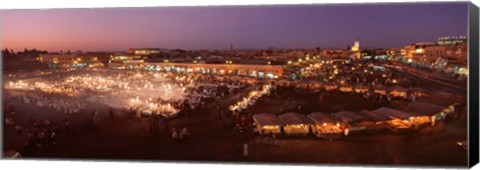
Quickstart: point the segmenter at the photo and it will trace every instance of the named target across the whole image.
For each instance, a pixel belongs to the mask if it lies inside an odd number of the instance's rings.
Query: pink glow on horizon
[[[152,47],[173,49],[177,48],[189,50],[202,49],[228,49],[231,43],[238,49],[246,48],[263,49],[271,47],[280,48],[344,48],[355,39],[361,39],[363,47],[387,48],[394,47],[401,47],[415,42],[436,41],[438,37],[447,36],[467,36],[468,3],[463,2],[443,3],[389,4],[339,5],[283,6],[259,6],[237,7],[233,6],[215,7],[180,7],[69,9],[27,10],[0,10],[0,46],[18,51],[26,48],[53,51],[67,50],[74,51],[78,50],[87,51],[124,51],[130,48]]]

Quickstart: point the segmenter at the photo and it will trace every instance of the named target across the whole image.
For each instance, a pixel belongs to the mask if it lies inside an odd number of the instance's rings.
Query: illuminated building
[[[442,37],[438,38],[437,44],[440,45],[452,45],[465,44],[467,43],[467,39],[466,36],[461,36],[457,37],[453,36],[448,36],[450,37]]]
[[[234,64],[231,60],[224,64],[217,64],[195,63],[174,63],[165,61],[163,62],[145,62],[141,64],[144,69],[153,71],[168,72],[174,72],[184,74],[194,74],[215,75],[236,76],[249,77],[263,79],[274,79],[278,78],[282,76],[284,70],[283,66],[277,65],[266,65],[244,64]]]
[[[353,46],[351,46],[350,51],[350,58],[353,59],[360,59],[361,57],[360,43],[359,40],[355,40],[353,44]]]
[[[421,43],[416,43],[405,47],[404,49],[406,53],[407,61],[416,65],[424,67],[429,67],[431,64],[431,62],[427,60],[425,53],[425,48],[430,47],[428,46],[433,46],[436,44],[429,42],[419,42]]]
[[[147,57],[139,55],[129,54],[125,54],[121,53],[123,54],[117,54],[113,55],[110,57],[109,66],[110,67],[122,69],[127,69],[139,68],[143,65],[144,61]]]
[[[357,40],[355,40],[353,46],[351,47],[351,51],[354,52],[356,52],[360,50],[360,42]]]
[[[374,52],[372,50],[368,49],[363,49],[360,54],[362,59],[371,59],[374,54]]]
[[[328,58],[339,58],[344,56],[348,56],[350,52],[348,51],[350,50],[337,50],[329,49],[325,49],[320,52],[320,56]]]
[[[388,56],[393,60],[397,61],[401,61],[405,59],[406,54],[406,50],[403,48],[391,48],[386,51],[386,55]]]
[[[48,54],[40,55],[37,60],[43,63],[47,63],[50,67],[76,67],[97,66],[103,66],[107,63],[109,59],[109,55],[106,53],[88,53],[84,54]]]
[[[158,54],[160,53],[160,49],[156,48],[133,48],[128,50],[128,54],[141,55],[149,55]]]
[[[428,61],[430,62],[433,69],[440,70],[447,72],[459,74],[467,74],[468,69],[467,68],[467,53],[468,53],[466,44],[463,43],[458,45],[444,45],[430,46],[425,48],[425,55]]]
[[[235,62],[231,59],[224,60],[216,59],[210,59],[208,64],[204,62],[201,57],[197,57],[193,60],[182,58],[163,59],[163,61],[155,59],[149,59],[149,57],[145,55],[140,55],[136,53],[147,54],[144,52],[137,52],[133,49],[130,49],[128,53],[121,53],[110,56],[109,67],[117,69],[143,69],[152,71],[169,72],[173,72],[183,74],[194,74],[217,75],[252,77],[262,79],[275,79],[281,77],[283,73],[283,66],[275,65],[270,61],[260,64],[256,61],[241,60],[240,63]],[[176,50],[170,50],[170,54],[177,55],[183,55],[187,52],[176,48]],[[146,49],[140,49],[141,51]]]

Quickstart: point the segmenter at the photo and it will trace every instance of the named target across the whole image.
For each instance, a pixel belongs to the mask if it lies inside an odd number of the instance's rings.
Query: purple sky
[[[227,49],[232,43],[236,49],[247,48],[261,49],[270,47],[283,48],[345,48],[355,39],[360,39],[362,47],[401,47],[415,42],[434,41],[441,36],[462,36],[467,35],[467,20],[468,14],[466,2],[448,3],[399,4],[317,5],[275,6],[174,7],[138,8],[80,9],[20,10],[0,11],[1,23],[1,38],[2,48],[12,48],[17,51],[26,48],[35,48],[53,51],[66,50],[83,50],[87,51],[108,50],[123,50],[136,47],[148,47],[194,49]]]

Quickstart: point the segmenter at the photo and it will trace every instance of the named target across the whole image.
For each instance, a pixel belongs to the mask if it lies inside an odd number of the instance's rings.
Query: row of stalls
[[[410,96],[421,97],[427,97],[431,95],[425,90],[421,88],[416,87],[411,89],[398,85],[390,87],[385,86],[381,85],[370,86],[358,84],[359,85],[340,84],[342,85],[324,83],[318,82],[280,82],[276,85],[288,87],[293,87],[303,89],[309,89],[318,91],[323,88],[327,91],[336,91],[344,93],[352,93],[361,94],[369,92],[379,95],[389,95],[394,98],[405,99]]]
[[[311,132],[319,137],[333,137],[335,136],[340,137],[343,132],[343,129],[340,124],[340,119],[328,114],[324,113],[317,112],[307,115],[296,113],[286,113],[278,116],[271,114],[267,113],[257,114],[252,117],[255,123],[255,130],[260,134],[279,134],[283,133],[288,136],[297,135],[307,135]]]
[[[401,110],[388,107],[383,107],[373,110],[362,110],[357,112],[347,111],[343,111],[332,113],[315,112],[307,115],[296,113],[288,113],[277,115],[267,113],[257,114],[252,117],[255,123],[255,131],[261,134],[284,134],[288,136],[307,135],[312,134],[320,138],[329,139],[336,139],[357,133],[366,132],[376,132],[387,129],[393,132],[406,132],[413,131],[421,127],[430,125],[433,126],[439,121],[445,118],[449,114],[453,113],[455,109],[455,105],[451,105],[444,107],[428,103],[418,102],[413,102]]]

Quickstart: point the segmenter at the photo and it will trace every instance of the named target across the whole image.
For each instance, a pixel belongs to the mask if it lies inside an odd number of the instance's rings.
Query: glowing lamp
[[[416,49],[415,51],[417,54],[425,52],[424,51],[424,49]]]

